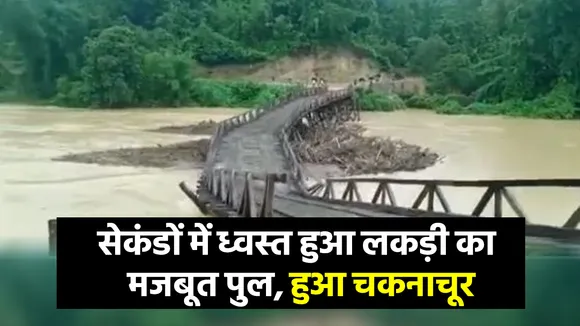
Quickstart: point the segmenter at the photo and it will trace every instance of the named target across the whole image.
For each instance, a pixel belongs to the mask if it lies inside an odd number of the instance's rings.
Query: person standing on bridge
[[[359,83],[361,88],[363,88],[365,86],[366,80],[364,77],[360,77],[358,80]]]
[[[318,83],[318,81],[316,77],[317,76],[313,76],[311,80],[311,85],[312,87],[316,87]]]

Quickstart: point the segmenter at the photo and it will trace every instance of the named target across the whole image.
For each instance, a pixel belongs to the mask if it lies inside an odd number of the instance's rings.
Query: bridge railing
[[[260,108],[248,111],[243,114],[227,119],[219,123],[210,141],[207,153],[206,163],[198,182],[197,192],[192,191],[185,182],[180,183],[180,188],[200,209],[202,213],[207,214],[207,208],[203,201],[210,203],[212,199],[220,201],[211,203],[217,207],[229,204],[231,214],[242,212],[247,216],[255,216],[252,212],[238,206],[238,201],[220,197],[223,191],[215,189],[229,189],[230,186],[236,188],[237,183],[231,183],[230,181],[217,176],[224,173],[234,176],[246,175],[249,171],[235,171],[216,169],[215,163],[223,138],[230,132],[235,129],[258,119],[268,112],[281,108],[286,104],[297,99],[309,96],[325,94],[303,104],[296,110],[292,114],[281,130],[277,132],[282,152],[286,160],[287,167],[290,172],[290,176],[269,176],[276,182],[290,183],[303,194],[308,194],[304,181],[304,175],[302,166],[292,149],[288,133],[298,120],[311,113],[333,102],[353,96],[354,89],[351,85],[345,90],[329,92],[327,85],[317,87],[299,88],[285,97],[271,102]],[[273,196],[262,197],[262,200],[266,200],[265,207],[272,206]],[[249,184],[253,184],[255,176],[251,176]],[[199,198],[203,193],[209,198]],[[244,182],[244,188],[250,187]],[[221,185],[214,185],[215,181]],[[256,206],[255,203],[249,206]]]
[[[250,217],[261,216],[271,216],[271,210],[274,194],[274,186],[269,186],[269,182],[289,182],[285,175],[270,175],[261,177],[253,175],[246,171],[239,171],[216,169],[215,164],[222,140],[230,132],[235,129],[258,119],[270,111],[275,110],[294,100],[299,98],[321,94],[328,92],[328,87],[320,87],[300,88],[284,97],[271,102],[260,108],[252,110],[225,120],[219,123],[210,141],[205,166],[198,182],[197,192],[192,191],[185,182],[180,183],[181,190],[199,207],[203,214],[208,214],[206,202],[218,207],[219,214],[227,214],[223,216],[237,215]],[[247,180],[243,184],[244,194],[253,192],[255,179],[266,181],[264,196],[260,202],[254,201],[250,203],[241,200],[238,202],[237,198],[244,198],[235,190],[240,188],[240,183],[236,181],[243,174]],[[293,153],[283,134],[280,134],[282,147],[288,157],[292,157]],[[293,174],[300,175],[298,164],[289,163],[293,170]],[[266,208],[257,213],[254,208],[259,205]],[[232,176],[231,180],[220,176],[224,174]],[[289,158],[293,162],[297,161],[295,159]],[[246,198],[256,198],[252,195]],[[203,194],[207,197],[199,198]],[[229,193],[232,197],[227,197]]]
[[[231,131],[240,126],[249,123],[258,119],[265,114],[282,106],[287,103],[292,101],[297,98],[319,94],[326,92],[327,88],[318,87],[320,88],[299,88],[294,92],[290,93],[286,96],[275,100],[266,104],[262,107],[248,111],[242,114],[227,119],[219,123],[210,141],[204,170],[212,169],[222,139]]]
[[[423,187],[409,209],[420,209],[425,203],[427,212],[435,212],[437,202],[445,213],[453,214],[448,200],[440,187],[458,187],[485,188],[484,192],[469,215],[479,218],[493,199],[493,217],[504,217],[503,199],[518,217],[528,218],[522,207],[509,189],[517,187],[567,187],[580,188],[580,179],[552,179],[530,180],[427,180],[382,178],[376,178],[331,178],[309,188],[309,194],[331,200],[337,200],[353,202],[370,202],[371,204],[388,205],[395,207],[402,207],[398,203],[391,185],[417,185]],[[564,224],[563,228],[576,228],[580,222],[580,206]],[[360,188],[362,184],[369,184],[374,185],[374,192],[372,198],[368,201],[361,195]],[[337,195],[339,186],[345,186]]]
[[[349,87],[349,89],[329,92],[324,97],[318,98],[307,103],[294,112],[286,122],[278,134],[282,148],[283,155],[285,156],[291,176],[290,180],[298,190],[305,194],[308,193],[307,188],[305,184],[304,173],[302,164],[295,154],[290,143],[289,134],[294,125],[304,117],[309,114],[331,103],[342,100],[353,95],[353,89]]]
[[[248,217],[271,217],[273,213],[273,201],[276,183],[287,183],[287,178],[286,174],[254,174],[247,172],[242,172],[230,169],[212,169],[210,173],[204,174],[203,178],[200,182],[197,193],[192,192],[183,182],[179,185],[182,190],[200,209],[204,214],[212,213],[219,216],[230,217],[235,217],[239,216]]]

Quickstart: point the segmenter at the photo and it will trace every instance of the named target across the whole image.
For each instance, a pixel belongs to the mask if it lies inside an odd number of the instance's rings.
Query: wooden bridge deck
[[[281,174],[288,173],[287,161],[280,149],[281,145],[277,133],[290,118],[290,115],[300,109],[307,103],[313,100],[316,96],[311,96],[303,98],[297,99],[279,108],[273,110],[265,114],[261,118],[240,126],[223,137],[221,142],[217,148],[217,153],[214,166],[219,166],[224,168],[255,173],[272,173]]]
[[[215,160],[213,165],[224,169],[242,171],[258,174],[262,173],[283,174],[290,174],[290,168],[287,159],[281,149],[282,145],[277,134],[293,115],[317,98],[317,94],[293,100],[265,114],[257,120],[241,125],[223,137],[217,148]],[[394,215],[369,209],[355,208],[342,204],[335,204],[312,199],[302,195],[294,189],[289,188],[281,194],[276,194],[273,203],[273,215],[285,217],[306,217],[310,216],[325,217],[357,217],[366,216],[389,217]]]

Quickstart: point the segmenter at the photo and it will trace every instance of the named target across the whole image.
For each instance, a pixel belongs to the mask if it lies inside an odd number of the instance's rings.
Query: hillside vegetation
[[[579,40],[580,25],[576,22],[580,9],[580,2],[573,0],[380,0],[315,0],[303,1],[269,0],[0,0],[0,91],[7,97],[33,99],[55,99],[60,104],[101,107],[121,107],[141,105],[179,105],[208,102],[207,97],[230,103],[239,101],[254,104],[283,92],[280,88],[254,82],[220,83],[209,80],[199,80],[198,65],[253,64],[295,54],[314,53],[323,49],[348,49],[375,61],[384,72],[394,75],[419,75],[428,79],[430,96],[408,98],[407,102],[435,107],[445,113],[487,113],[562,118],[575,118],[580,81]]]

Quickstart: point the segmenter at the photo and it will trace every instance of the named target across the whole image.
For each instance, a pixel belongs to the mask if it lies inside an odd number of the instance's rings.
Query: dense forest
[[[440,111],[529,115],[554,118],[575,118],[580,82],[580,25],[577,21],[580,13],[580,2],[573,0],[363,0],[355,1],[333,0],[0,0],[0,93],[16,95],[28,99],[53,99],[60,104],[99,107],[121,107],[141,105],[183,105],[195,102],[204,105],[228,100],[231,105],[241,102],[252,105],[281,94],[285,89],[248,82],[228,83],[196,78],[196,66],[259,62],[295,53],[303,53],[332,48],[347,48],[370,57],[380,64],[385,73],[419,75],[429,80],[429,93],[435,96]],[[416,97],[406,100],[412,106],[429,106],[428,100]]]

